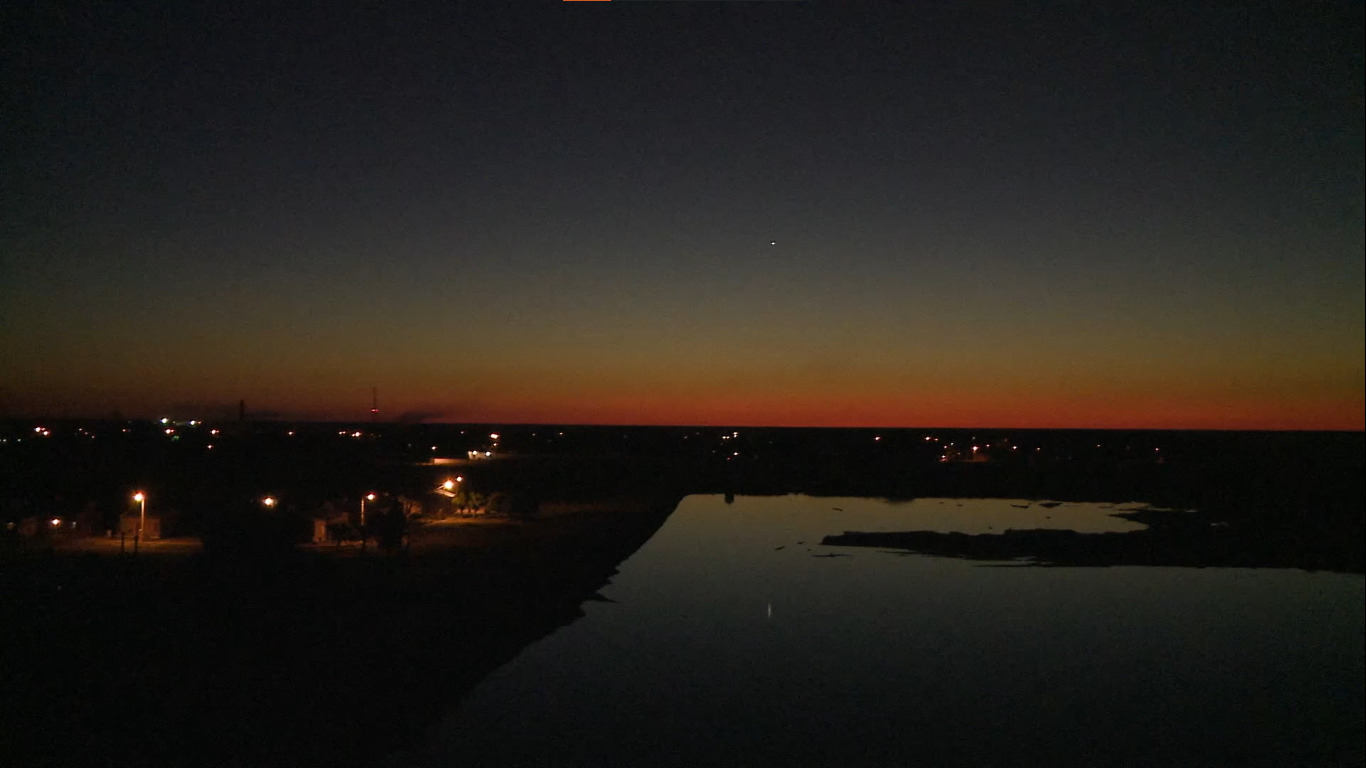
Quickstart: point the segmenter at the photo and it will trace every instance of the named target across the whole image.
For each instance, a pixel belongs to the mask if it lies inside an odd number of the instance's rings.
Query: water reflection
[[[1361,759],[1364,579],[1357,575],[1230,569],[997,569],[945,558],[906,558],[875,550],[820,547],[821,536],[838,530],[954,530],[968,532],[1053,525],[1097,531],[1141,528],[1106,505],[1015,506],[1023,501],[919,499],[913,502],[801,497],[686,497],[659,533],[629,560],[603,594],[613,602],[585,604],[585,618],[530,647],[480,685],[446,721],[416,764],[559,765],[745,765],[1068,764],[1308,764]]]

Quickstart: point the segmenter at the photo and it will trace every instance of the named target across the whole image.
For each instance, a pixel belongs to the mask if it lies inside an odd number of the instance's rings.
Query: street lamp
[[[269,508],[273,508],[277,504],[277,500],[271,496],[267,496],[262,499],[262,503],[265,507]]]
[[[141,536],[145,523],[146,496],[143,492],[139,491],[133,495],[132,499],[140,504],[140,511],[139,524],[135,536],[135,540],[134,553],[137,554]]]
[[[360,508],[360,524],[363,530],[365,523],[365,503],[367,500],[372,502],[376,499],[376,495],[373,493],[368,493],[362,497]]]

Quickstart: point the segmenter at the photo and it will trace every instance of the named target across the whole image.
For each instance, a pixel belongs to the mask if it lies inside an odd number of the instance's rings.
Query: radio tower
[[[378,408],[377,397],[377,388],[372,385],[372,406],[370,410],[370,414],[372,422],[377,421],[380,412]]]

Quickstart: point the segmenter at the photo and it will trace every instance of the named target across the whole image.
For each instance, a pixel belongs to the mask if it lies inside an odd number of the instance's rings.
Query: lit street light
[[[378,497],[372,492],[366,494],[361,498],[360,519],[361,552],[365,552],[368,537],[365,528],[365,503],[367,500],[372,502]]]
[[[369,493],[361,498],[360,513],[360,525],[363,530],[365,523],[365,503],[367,500],[372,502],[376,499],[376,495],[373,493]]]
[[[273,508],[277,503],[277,501],[274,497],[268,496],[262,499],[262,503],[265,507],[269,508]]]
[[[135,536],[134,554],[136,555],[138,551],[141,536],[145,523],[146,496],[143,492],[139,491],[133,495],[132,499],[140,504],[140,511],[139,524]]]

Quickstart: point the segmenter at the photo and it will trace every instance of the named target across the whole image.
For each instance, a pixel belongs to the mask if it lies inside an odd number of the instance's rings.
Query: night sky
[[[548,2],[482,3],[5,3],[0,18],[0,415],[217,417],[238,407],[283,418],[365,419],[375,385],[384,417],[451,421],[659,424],[1363,429],[1364,407],[1363,3],[1357,2],[1138,3]]]

